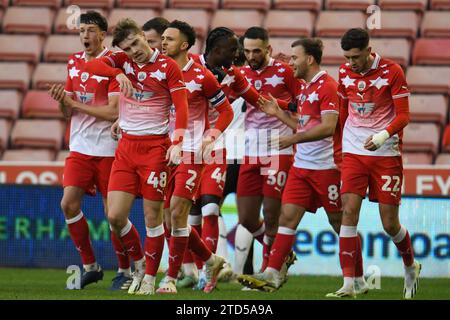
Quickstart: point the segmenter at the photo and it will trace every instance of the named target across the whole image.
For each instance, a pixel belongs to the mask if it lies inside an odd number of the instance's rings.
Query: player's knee
[[[64,198],[63,198],[60,204],[61,206],[61,208],[66,218],[72,218],[79,214],[80,210],[80,205],[78,202],[74,201],[70,201]]]
[[[398,234],[399,230],[400,230],[400,226],[394,223],[386,222],[384,222],[383,225],[384,231],[389,235],[393,237]]]
[[[127,219],[120,216],[121,215],[114,214],[114,212],[110,212],[108,215],[108,221],[111,227],[115,230],[121,230],[127,223]]]
[[[260,221],[255,221],[249,217],[243,216],[241,217],[240,215],[239,219],[239,223],[243,226],[250,231],[256,231],[258,228],[260,223],[258,222]]]

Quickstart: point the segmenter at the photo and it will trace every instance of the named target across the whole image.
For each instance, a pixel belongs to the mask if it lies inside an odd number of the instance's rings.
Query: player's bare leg
[[[357,226],[362,202],[363,198],[357,194],[351,193],[346,193],[342,195],[343,209],[342,222],[339,235],[340,261],[341,267],[343,272],[344,282],[343,286],[338,290],[336,292],[327,294],[327,297],[341,298],[348,297],[356,297],[354,282],[355,280],[355,268],[356,266],[358,247],[360,251],[359,240],[357,233]]]
[[[406,228],[400,224],[399,217],[399,207],[395,205],[381,204],[380,202],[379,206],[380,214],[384,230],[389,235],[396,246],[403,260],[405,272],[404,288],[403,295],[405,299],[412,299],[417,292],[421,268],[421,264],[414,260],[414,254],[409,234]]]
[[[281,214],[281,199],[272,197],[265,196],[263,200],[263,215],[265,227],[265,232],[263,240],[263,262],[261,267],[261,271],[264,271],[267,266],[268,261],[272,245],[278,230],[280,214]]]
[[[81,209],[81,202],[85,192],[82,188],[71,186],[64,187],[64,193],[61,202],[61,207],[64,214],[70,235],[82,259],[84,271],[80,284],[82,289],[89,284],[103,279],[103,271],[96,261],[89,234],[89,229],[87,221]]]
[[[134,260],[135,270],[133,274],[133,280],[129,288],[128,293],[133,294],[139,290],[140,285],[145,273],[145,260],[139,235],[136,229],[128,218],[135,196],[130,193],[119,191],[110,191],[107,198],[108,208],[108,219],[113,232],[119,238],[130,257]]]

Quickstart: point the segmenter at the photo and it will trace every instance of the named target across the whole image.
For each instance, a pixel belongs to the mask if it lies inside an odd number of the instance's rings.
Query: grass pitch
[[[158,294],[151,296],[139,296],[129,295],[124,291],[120,292],[108,290],[115,271],[105,271],[104,280],[88,286],[82,290],[65,290],[67,276],[64,269],[36,269],[0,268],[0,299],[14,300],[18,299],[31,300],[152,300],[250,300],[254,299],[261,300],[309,300],[326,299],[325,294],[336,290],[342,285],[341,277],[319,276],[290,276],[288,281],[279,291],[272,293],[241,291],[242,286],[236,283],[219,283],[217,288],[211,295],[189,289],[180,289],[177,295],[164,295]],[[450,299],[450,278],[444,278],[438,279],[420,278],[419,289],[416,299],[437,299],[441,300]],[[382,277],[381,282],[381,289],[371,290],[367,295],[357,296],[359,300],[384,299],[391,300],[402,299],[403,278]],[[157,282],[161,279],[163,274],[159,274]]]

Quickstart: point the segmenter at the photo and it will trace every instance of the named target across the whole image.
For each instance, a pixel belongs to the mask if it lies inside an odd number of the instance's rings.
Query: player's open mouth
[[[83,45],[84,43],[85,49],[89,49],[90,45],[90,43],[88,42],[84,42]]]

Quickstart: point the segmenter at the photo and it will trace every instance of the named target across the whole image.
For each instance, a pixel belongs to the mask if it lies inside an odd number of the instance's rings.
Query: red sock
[[[123,246],[119,239],[115,234],[115,233],[111,231],[111,238],[114,250],[118,260],[118,267],[121,269],[126,269],[130,268],[130,262],[128,254],[126,250]]]
[[[187,249],[188,239],[188,230],[180,235],[175,236],[171,235],[169,243],[169,265],[167,273],[168,276],[175,279],[178,277],[178,273],[181,267],[186,249]]]
[[[269,256],[268,267],[275,269],[279,271],[281,268],[287,256],[292,249],[293,244],[295,240],[295,234],[287,234],[277,233],[274,242],[270,251],[269,250],[270,255]]]
[[[203,241],[212,252],[215,253],[217,249],[219,234],[218,216],[216,215],[208,215],[203,218],[203,229],[201,234],[202,238]]]
[[[164,245],[164,238],[165,240],[164,233],[160,235],[155,237],[151,237],[147,236],[145,240],[145,249],[146,267],[146,271],[145,273],[152,276],[156,276],[160,263],[163,251]]]
[[[208,248],[204,242],[202,240],[195,229],[196,228],[192,228],[189,237],[189,241],[188,246],[191,251],[196,255],[204,262],[210,258],[212,254],[212,253]]]
[[[130,227],[128,225],[123,229],[130,228],[129,230],[126,234],[122,235],[121,236],[121,240],[123,244],[123,246],[127,251],[128,255],[135,261],[137,261],[141,260],[144,256],[143,252],[139,235],[134,225],[130,222],[128,223],[132,226]]]
[[[264,272],[268,264],[272,245],[273,241],[273,238],[271,237],[265,236],[263,242],[263,258],[260,272]]]
[[[80,212],[79,215],[74,218],[66,220],[68,228],[71,238],[74,243],[77,250],[80,254],[83,264],[86,265],[95,263],[96,261],[91,242],[89,234],[89,229],[87,221],[82,212]]]
[[[192,252],[192,250],[188,249],[187,248],[188,254],[190,254],[198,269],[198,270],[202,269],[203,265],[203,260],[197,255]],[[202,224],[194,224],[190,226],[192,227],[191,228],[197,231],[197,234],[200,236],[203,232],[202,228]],[[189,245],[188,243],[188,247],[189,249]]]
[[[186,248],[183,260],[183,264],[194,263],[194,258],[192,253],[191,250],[187,249]]]
[[[363,266],[362,249],[361,238],[358,234],[357,244],[356,255],[355,273],[355,277],[362,277],[364,274],[363,270]]]
[[[165,238],[167,242],[168,246],[169,245],[169,241],[171,236],[171,230],[167,228],[167,226],[165,222],[163,222],[164,232]]]
[[[404,237],[398,242],[394,242],[399,252],[402,257],[404,265],[406,266],[410,266],[413,264],[414,260],[414,253],[412,247],[410,236],[408,231],[402,226],[402,229],[404,229],[400,231],[404,233]]]
[[[355,268],[357,252],[358,244],[358,236],[352,237],[341,237],[340,235],[339,242],[339,247],[340,251],[339,253],[340,259],[340,263],[343,273],[343,277],[355,277]]]

